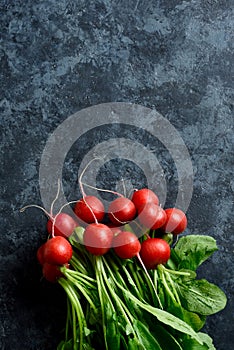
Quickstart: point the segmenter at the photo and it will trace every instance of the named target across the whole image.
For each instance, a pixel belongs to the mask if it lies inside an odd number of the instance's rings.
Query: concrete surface
[[[61,338],[61,331],[64,326],[66,304],[63,292],[58,286],[50,285],[41,279],[41,272],[35,259],[35,253],[39,245],[46,237],[45,226],[46,220],[42,212],[32,209],[20,215],[19,208],[32,202],[40,204],[39,181],[39,167],[42,152],[49,136],[62,121],[72,114],[84,108],[106,102],[131,102],[155,109],[168,119],[179,132],[190,153],[194,169],[194,194],[187,213],[189,222],[188,233],[210,234],[217,239],[219,250],[200,269],[200,275],[219,285],[227,294],[228,304],[224,311],[208,318],[205,329],[213,338],[217,350],[231,350],[233,346],[233,292],[234,288],[233,265],[233,192],[234,188],[233,171],[233,53],[234,31],[233,2],[200,0],[187,1],[119,0],[75,1],[57,0],[0,0],[0,60],[1,64],[0,85],[1,136],[0,155],[1,159],[0,180],[1,201],[0,236],[0,274],[1,278],[0,291],[0,349],[10,349],[53,350]],[[64,166],[64,186],[67,197],[74,200],[78,192],[76,177],[79,163],[94,141],[99,142],[106,136],[106,129],[90,135],[78,140],[67,156]],[[174,165],[166,151],[158,145],[159,155],[168,183],[168,205],[173,202],[177,186]],[[145,181],[139,168],[123,161],[120,176],[129,176],[139,186]],[[112,161],[103,172],[104,176],[100,175],[99,184],[112,187],[119,178],[114,172],[116,168]],[[133,134],[136,139],[146,145],[153,141],[138,130],[118,130],[110,129],[109,136]]]

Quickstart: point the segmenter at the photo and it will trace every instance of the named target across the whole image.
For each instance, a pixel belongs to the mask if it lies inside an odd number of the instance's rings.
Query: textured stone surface
[[[209,318],[205,330],[211,335],[218,350],[231,350],[233,342],[233,292],[234,288],[233,265],[233,187],[233,62],[234,22],[232,1],[211,1],[205,0],[183,1],[124,0],[114,1],[107,0],[91,1],[0,0],[0,59],[1,65],[0,86],[1,136],[0,155],[1,159],[0,180],[1,201],[0,288],[0,349],[54,350],[61,337],[60,332],[64,325],[66,306],[62,291],[57,287],[40,280],[41,273],[35,260],[35,253],[38,246],[45,237],[45,218],[41,212],[34,210],[19,214],[19,207],[32,202],[40,204],[38,174],[41,155],[48,137],[58,125],[70,115],[86,107],[105,102],[117,101],[130,102],[156,109],[176,127],[188,147],[194,167],[194,194],[188,211],[189,227],[187,232],[209,234],[217,239],[219,250],[200,270],[200,275],[219,285],[228,295],[228,304],[225,310]],[[64,187],[68,198],[74,198],[78,192],[76,178],[79,162],[92,145],[90,137],[83,137],[69,152],[64,167]],[[158,146],[160,160],[165,171],[171,196],[167,203],[173,203],[176,188],[176,171],[168,154]],[[121,176],[133,177],[139,186],[143,181],[142,173],[129,164],[124,164]],[[110,188],[119,178],[113,171],[113,163],[103,170],[107,177],[103,183]],[[136,129],[130,131],[138,141],[150,146],[153,141]],[[97,143],[107,135],[100,130],[95,135]],[[117,135],[115,129],[109,131],[110,138]],[[104,181],[100,174],[100,185]]]

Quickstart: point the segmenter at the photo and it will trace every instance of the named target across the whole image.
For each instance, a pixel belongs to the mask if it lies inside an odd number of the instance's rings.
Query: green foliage
[[[215,239],[209,236],[201,235],[188,235],[180,238],[175,247],[174,252],[176,256],[176,261],[178,265],[178,269],[185,269],[194,270],[194,271],[218,249],[216,243]]]
[[[227,300],[225,294],[220,288],[204,279],[200,280],[196,280],[190,281],[186,283],[177,283],[176,287],[179,293],[182,305],[189,311],[196,312],[202,315],[210,315],[218,312],[222,310],[226,305]]]
[[[83,229],[79,228],[70,240],[73,246],[74,253],[71,260],[72,270],[61,268],[65,278],[58,279],[67,294],[69,302],[65,340],[58,345],[58,350],[91,350],[98,348],[109,350],[146,350],[150,349],[159,350],[215,350],[212,340],[207,334],[199,332],[204,325],[207,316],[218,312],[226,306],[226,296],[220,288],[204,279],[198,280],[196,274],[196,269],[217,250],[216,242],[212,237],[199,235],[181,237],[175,247],[171,249],[171,257],[166,266],[159,265],[155,271],[149,271],[149,276],[146,275],[142,267],[134,260],[121,260],[111,252],[104,256],[96,257],[90,255],[79,242],[82,242]],[[132,230],[129,225],[128,230]]]

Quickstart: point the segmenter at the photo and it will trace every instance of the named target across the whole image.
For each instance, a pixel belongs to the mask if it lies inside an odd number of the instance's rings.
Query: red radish
[[[112,244],[113,234],[113,233],[110,228],[106,225],[98,223],[93,223],[89,225],[88,225],[85,230],[84,232],[83,239],[84,244],[87,250],[94,255],[103,255],[108,252]]]
[[[144,188],[134,192],[131,199],[135,206],[137,210],[144,205],[148,203],[153,203],[157,205],[159,204],[159,200],[157,196],[152,190],[145,188]]]
[[[45,243],[41,245],[38,249],[36,254],[38,262],[42,265],[44,264],[44,255]]]
[[[61,272],[59,267],[61,267],[57,265],[53,265],[48,263],[44,263],[42,271],[43,275],[47,281],[54,283],[56,282],[58,278],[63,276],[62,272]],[[69,267],[68,263],[67,265],[66,263],[67,268]]]
[[[113,247],[115,252],[119,257],[124,259],[128,259],[132,258],[136,256],[145,272],[150,284],[151,284],[153,289],[157,297],[157,292],[151,278],[150,277],[145,265],[139,253],[141,249],[141,245],[138,239],[134,233],[127,231],[122,231],[122,232],[113,238]],[[162,307],[161,303],[159,298],[158,297],[159,305]]]
[[[163,227],[162,226],[163,231],[167,233],[169,232],[175,234],[173,235],[177,235],[181,233],[186,229],[187,225],[187,219],[185,214],[182,210],[175,208],[167,208],[169,209],[165,209],[165,210],[167,217],[166,221]]]
[[[58,265],[62,265],[66,263],[71,259],[72,255],[72,248],[71,244],[63,237],[61,236],[57,236],[50,239],[45,243],[44,252],[44,261],[50,264]]]
[[[127,231],[123,231],[113,238],[113,242],[112,245],[116,254],[121,258],[125,259],[129,259],[134,257],[138,255],[141,248],[141,245],[138,239],[134,233]]]
[[[56,216],[55,216],[54,235],[57,236],[62,236],[66,238],[70,236],[78,225],[74,219],[69,215],[65,213],[61,213]],[[47,230],[49,234],[52,234],[52,229],[53,223],[51,219],[47,222]]]
[[[77,202],[74,208],[74,211],[78,218],[87,223],[93,223],[97,221],[102,221],[104,217],[104,212],[105,212],[103,203],[96,197],[94,196],[85,196],[85,197]]]
[[[138,211],[139,215],[138,218],[141,224],[145,226],[154,230],[155,230],[161,227],[165,224],[167,217],[167,216],[164,210],[159,206],[153,203],[149,203],[140,207]]]
[[[119,197],[110,203],[108,211],[108,214],[110,221],[116,225],[120,225],[122,223],[126,223],[134,219],[136,215],[136,209],[134,203],[129,199],[125,197]]]
[[[149,238],[142,242],[141,246],[140,255],[142,260],[144,264],[147,269],[154,269],[160,264],[165,264],[168,260],[170,257],[170,247],[168,243],[164,240],[160,238]]]

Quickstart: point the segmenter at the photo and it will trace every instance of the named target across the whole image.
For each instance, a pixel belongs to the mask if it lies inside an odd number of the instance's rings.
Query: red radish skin
[[[162,229],[166,233],[173,233],[173,235],[177,235],[181,233],[186,229],[187,225],[187,219],[185,214],[182,210],[175,208],[167,208],[169,209],[165,209],[165,210],[167,217],[166,221]]]
[[[62,236],[66,238],[70,236],[73,232],[76,227],[79,226],[73,218],[69,215],[65,213],[61,213],[56,216],[56,218],[54,228],[54,235],[57,236]],[[52,228],[53,224],[52,220],[49,220],[47,223],[47,232],[50,234],[52,234]]]
[[[75,214],[77,215],[79,219],[86,223],[93,223],[96,221],[102,221],[104,217],[105,211],[103,203],[96,197],[94,196],[85,196],[85,197],[76,203],[74,209]]]
[[[135,206],[137,210],[144,205],[148,203],[153,203],[157,205],[159,204],[159,200],[157,196],[152,190],[145,188],[143,189],[141,189],[134,192],[131,199]]]
[[[44,255],[45,243],[41,245],[38,249],[36,254],[38,262],[41,264],[39,265],[43,265],[44,263]]]
[[[44,264],[44,257],[45,243],[41,245],[37,250],[37,260],[41,266],[42,265]]]
[[[111,229],[106,225],[99,223],[98,224],[94,223],[87,226],[84,232],[83,241],[86,248],[91,254],[98,256],[106,254],[109,250],[112,244],[113,237],[113,233]]]
[[[68,263],[72,256],[72,247],[71,245],[65,238],[60,236],[57,236],[50,239],[45,243],[44,254],[44,261],[50,264],[58,265],[62,265],[66,263]]]
[[[62,277],[63,275],[63,274],[60,270],[60,269],[58,265],[53,265],[48,263],[44,263],[42,271],[44,278],[48,281],[52,283],[53,283],[57,282],[58,278]],[[67,269],[69,266],[67,263],[66,265]]]
[[[115,252],[120,258],[124,259],[128,259],[133,258],[133,257],[138,255],[141,248],[141,245],[138,239],[134,233],[127,231],[123,231],[113,238],[113,245],[112,243]]]
[[[164,225],[166,221],[167,217],[167,216],[164,210],[159,206],[153,203],[149,203],[140,207],[138,211],[139,215],[138,218],[141,224],[148,228],[155,230],[158,229]]]
[[[124,223],[128,222],[134,219],[136,215],[136,209],[134,203],[129,199],[125,197],[119,197],[110,203],[108,210],[108,214],[110,221],[116,225],[120,225]]]
[[[162,239],[160,238],[149,238],[142,242],[141,246],[140,255],[142,260],[144,264],[147,269],[154,269],[160,264],[165,264],[168,260],[170,257],[170,247],[168,243]]]

